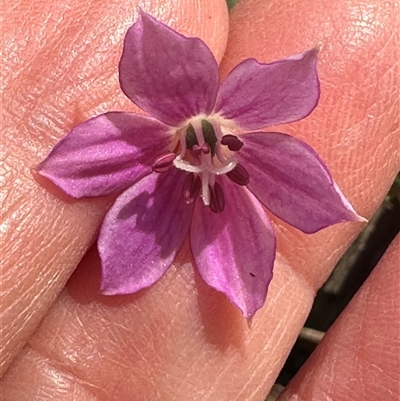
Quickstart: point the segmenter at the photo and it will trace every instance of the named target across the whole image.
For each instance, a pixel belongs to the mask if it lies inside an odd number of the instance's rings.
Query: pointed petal
[[[275,256],[275,236],[270,222],[260,203],[246,188],[238,186],[225,180],[221,180],[226,200],[225,210],[217,215],[199,201],[197,203],[190,233],[191,247],[197,267],[202,277],[210,286],[223,293],[241,310],[246,318],[251,319],[257,310],[261,308],[265,302],[268,286],[272,278],[272,273]]]
[[[188,232],[193,210],[193,205],[188,205],[184,202],[182,194],[185,174],[178,170],[174,169],[164,174],[152,173],[138,182],[118,197],[116,201],[104,219],[98,242],[98,247],[102,263],[102,292],[109,295],[133,293],[154,284],[165,272],[171,264],[176,254],[180,249]]]
[[[123,190],[145,175],[151,173],[151,165],[160,154],[165,151],[171,140],[166,126],[154,119],[132,113],[110,112],[90,119],[72,129],[53,149],[49,155],[37,168],[38,172],[52,181],[70,196],[77,198],[102,196]]]
[[[224,118],[232,120],[243,129],[259,129],[267,126],[281,124],[299,120],[309,115],[316,106],[318,102],[320,92],[316,66],[317,62],[318,48],[314,48],[306,52],[268,64],[262,64],[253,59],[245,60],[235,68],[231,72],[223,82],[218,93],[215,107],[215,111],[221,114]]]
[[[276,216],[306,233],[312,233],[329,226],[340,222],[361,220],[333,180],[326,166],[317,154],[309,145],[289,135],[275,132],[267,133],[260,132],[241,135],[244,145],[238,156],[250,175],[250,180],[248,187],[263,204]]]
[[[151,115],[171,126],[175,126],[187,119],[201,113],[209,114],[213,108],[219,81],[218,65],[211,51],[203,41],[197,38],[188,38],[178,33],[145,13],[141,12],[138,21],[129,29],[125,38],[124,48],[119,67],[120,83],[123,92],[137,105]]]

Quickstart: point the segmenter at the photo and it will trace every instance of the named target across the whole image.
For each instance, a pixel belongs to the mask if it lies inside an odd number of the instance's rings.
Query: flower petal
[[[219,113],[226,119],[234,120],[237,125],[244,129],[259,129],[263,127],[291,122],[304,118],[311,113],[318,103],[320,92],[316,66],[317,65],[318,47],[300,54],[268,64],[263,64],[254,59],[247,59],[234,68],[223,82],[218,93],[214,111]]]
[[[240,187],[226,180],[220,180],[225,194],[226,203],[225,210],[217,215],[199,201],[197,203],[190,233],[191,247],[198,270],[205,281],[212,287],[224,293],[243,313],[246,318],[251,319],[257,310],[262,307],[265,302],[268,286],[271,280],[275,254],[275,235],[270,222],[260,203],[245,187]]]
[[[57,144],[46,159],[37,166],[37,171],[43,176],[47,177],[69,195],[76,198],[102,196],[123,190],[145,175],[151,173],[151,165],[160,154],[165,151],[171,140],[167,127],[158,121],[138,114],[118,112],[110,112],[93,118],[82,123],[71,130],[66,137]]]
[[[125,38],[124,48],[119,67],[120,84],[123,91],[134,103],[151,115],[171,126],[175,126],[187,119],[201,113],[209,114],[212,110],[214,105],[219,82],[218,65],[213,55],[205,43],[197,38],[188,38],[178,33],[145,13],[141,11],[138,21],[129,29]]]
[[[171,264],[176,254],[180,249],[188,232],[193,210],[193,205],[187,205],[183,199],[183,185],[186,174],[175,169],[163,174],[153,173],[145,177],[119,196],[105,218],[101,230],[98,242],[98,247],[102,263],[102,281],[101,286],[103,293],[110,295],[134,293],[155,283],[165,272]]]
[[[289,135],[275,132],[261,133],[250,133],[240,136],[245,144],[238,155],[241,162],[250,175],[250,181],[248,187],[263,204],[276,216],[306,233],[313,233],[331,225],[341,222],[363,220],[356,213],[333,180],[326,166],[314,150],[307,144]]]

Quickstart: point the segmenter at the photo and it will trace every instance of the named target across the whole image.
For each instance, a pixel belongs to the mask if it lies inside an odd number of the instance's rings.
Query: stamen
[[[187,175],[184,185],[183,190],[183,197],[186,203],[189,204],[193,203],[197,198],[200,192],[201,186],[201,181],[199,176],[196,176],[192,173],[191,173]]]
[[[188,161],[184,160],[179,156],[173,160],[173,165],[177,168],[184,171],[195,173],[202,173],[204,169],[199,165],[195,165]]]
[[[221,144],[224,145],[228,146],[229,150],[234,151],[238,151],[242,148],[243,144],[243,143],[239,138],[234,135],[230,134],[226,135],[224,135],[221,140]]]
[[[215,183],[213,187],[209,186],[210,194],[210,209],[215,213],[220,213],[224,210],[225,204],[225,199],[224,195],[223,190],[220,184],[216,183]]]
[[[157,173],[162,173],[168,171],[171,166],[172,166],[173,162],[176,157],[176,153],[170,153],[163,155],[156,159],[155,163],[152,166],[153,171]]]
[[[208,171],[213,174],[219,175],[226,174],[234,169],[237,164],[237,160],[234,158],[230,159],[223,162],[225,163],[220,166],[216,166],[212,165],[208,166]]]
[[[245,168],[241,165],[237,164],[234,169],[226,173],[227,177],[239,185],[244,186],[249,184],[250,178],[249,174]]]

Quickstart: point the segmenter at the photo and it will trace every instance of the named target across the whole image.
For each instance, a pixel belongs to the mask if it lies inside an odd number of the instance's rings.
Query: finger
[[[133,20],[137,1],[93,1],[45,2],[24,0],[16,8],[10,4],[6,7],[3,29],[4,66],[4,98],[9,100],[5,103],[3,136],[5,141],[4,184],[5,198],[2,217],[3,251],[1,306],[2,333],[1,340],[1,364],[3,372],[41,319],[92,242],[110,199],[93,200],[76,203],[65,203],[52,196],[35,183],[29,170],[43,159],[53,145],[74,125],[102,111],[111,109],[132,110],[132,104],[123,96],[118,84],[117,67],[122,48],[123,36]],[[198,36],[204,39],[220,59],[224,50],[227,30],[226,6],[222,1],[209,2],[201,7],[197,1],[176,1],[166,7],[163,1],[146,2],[146,10],[188,35]]]
[[[5,380],[4,391],[11,396],[22,383],[27,390],[18,394],[21,400],[28,399],[46,389],[57,395],[63,390],[70,396],[78,387],[100,398],[132,399],[132,393],[137,399],[200,400],[262,399],[275,379],[309,311],[317,285],[333,266],[334,260],[357,229],[344,225],[313,238],[314,243],[304,236],[295,236],[285,227],[285,234],[292,235],[292,247],[301,255],[298,261],[284,248],[286,255],[292,259],[289,265],[281,256],[276,263],[274,276],[266,305],[255,317],[252,329],[248,330],[242,317],[223,296],[205,286],[195,273],[187,246],[164,278],[152,288],[134,296],[108,299],[97,295],[99,269],[97,256],[93,254],[87,257],[63,294]],[[264,2],[240,2],[232,18],[232,40],[227,52],[226,63],[236,64],[241,58],[254,56],[264,61],[283,55],[279,51],[290,54],[311,46],[320,40],[328,16],[333,25],[329,40],[334,42],[353,35],[360,39],[361,47],[336,48],[327,55],[320,68],[321,75],[342,56],[344,61],[339,70],[334,72],[338,85],[328,85],[322,88],[325,94],[321,101],[323,111],[316,120],[311,116],[303,123],[285,129],[303,128],[295,134],[323,131],[324,141],[312,143],[333,168],[335,177],[349,198],[357,201],[358,183],[363,177],[366,188],[362,194],[363,200],[375,207],[393,175],[395,161],[386,149],[394,149],[394,114],[387,110],[387,98],[394,99],[394,83],[384,85],[378,76],[388,72],[387,57],[394,63],[394,41],[391,35],[394,19],[382,3],[373,3],[377,15],[369,24],[377,31],[370,37],[364,26],[354,22],[364,20],[363,10],[354,5],[354,13],[348,13],[351,4],[325,2],[316,4],[310,1],[286,9],[280,2],[272,2],[266,11]],[[374,94],[374,102],[380,111],[378,122],[359,128],[360,120],[350,129],[348,121],[360,113],[366,116],[371,105],[362,99],[377,82],[382,89]],[[366,77],[371,69],[380,73],[377,77],[357,81],[358,89],[352,98],[342,93],[344,85],[350,87],[357,77],[347,72],[355,70]],[[304,20],[309,22],[303,34],[311,43],[304,43],[303,49],[291,49],[298,36],[298,28]],[[359,64],[358,60],[379,52],[384,54],[369,64]],[[346,119],[338,114],[331,130],[334,106],[346,111]],[[366,145],[373,143],[375,151],[365,162]],[[377,170],[369,177],[365,177],[364,163]],[[348,151],[344,139],[359,150]],[[341,169],[334,165],[338,155],[342,161]],[[358,52],[356,58],[346,55],[346,51]],[[327,261],[318,263],[320,251]],[[64,389],[54,377],[63,379]],[[283,231],[283,224],[279,223],[279,229]],[[279,248],[284,238],[281,234]]]
[[[317,349],[288,386],[279,401],[300,400],[320,400],[324,399],[346,401],[398,400],[399,392],[398,374],[400,367],[399,359],[400,351],[400,337],[399,333],[400,317],[400,301],[398,284],[400,279],[399,261],[400,253],[400,238],[397,238],[381,261],[345,310],[329,331]]]

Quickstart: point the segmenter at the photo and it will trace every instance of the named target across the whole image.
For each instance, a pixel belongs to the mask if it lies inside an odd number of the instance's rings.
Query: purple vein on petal
[[[142,11],[137,21],[128,31],[125,38],[124,48],[119,67],[119,77],[122,90],[134,103],[151,115],[168,125],[175,126],[187,119],[198,114],[211,112],[214,105],[219,82],[219,74],[217,62],[210,50],[204,42],[198,38],[187,38]]]
[[[240,161],[249,173],[251,178],[248,187],[263,204],[276,216],[306,233],[313,233],[336,223],[348,221],[359,221],[363,220],[354,210],[335,183],[326,166],[314,150],[307,144],[289,135],[275,132],[246,133],[241,138],[245,144],[239,154]]]
[[[320,91],[317,73],[317,59],[319,48],[314,48],[306,52],[267,64],[260,63],[254,59],[246,59],[234,68],[222,83],[216,100],[215,111],[221,114],[224,118],[235,121],[237,125],[247,130],[254,130],[273,125],[282,124],[302,119],[311,113],[318,103]]]
[[[275,239],[273,228],[260,203],[246,188],[238,186],[226,179],[221,181],[226,200],[225,208],[222,213],[216,215],[209,208],[204,206],[201,202],[197,202],[190,232],[190,242],[196,265],[202,277],[210,286],[223,293],[241,310],[246,318],[251,319],[257,310],[262,307],[265,302],[268,287],[271,279],[276,250]]]
[[[90,119],[73,128],[53,149],[49,155],[37,168],[38,173],[52,181],[70,196],[77,198],[102,196],[118,192],[128,187],[151,171],[151,166],[157,156],[166,150],[171,140],[167,126],[154,119],[133,113],[111,112]]]
[[[134,293],[155,283],[165,272],[171,264],[176,254],[180,249],[188,232],[193,211],[194,204],[188,205],[183,199],[182,194],[186,173],[173,169],[163,174],[151,173],[120,195],[104,219],[98,242],[98,246],[102,264],[102,281],[101,286],[103,293],[110,295]]]

